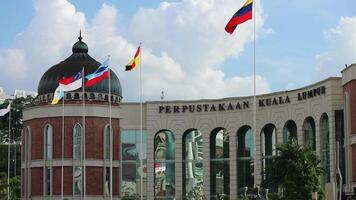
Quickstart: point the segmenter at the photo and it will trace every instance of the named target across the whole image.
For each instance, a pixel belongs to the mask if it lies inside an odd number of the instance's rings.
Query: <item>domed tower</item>
[[[72,55],[63,61],[51,67],[43,74],[38,86],[38,95],[36,99],[36,105],[24,110],[23,117],[22,160],[22,190],[21,194],[24,199],[37,199],[66,198],[70,199],[81,198],[101,199],[112,196],[118,199],[119,191],[119,158],[120,126],[119,107],[122,97],[120,81],[114,72],[110,71],[110,77],[91,87],[85,87],[78,90],[64,93],[64,98],[55,105],[51,105],[54,92],[58,86],[58,80],[64,77],[71,77],[84,69],[84,75],[92,74],[101,64],[88,54],[88,47],[79,35],[79,40],[72,47]]]

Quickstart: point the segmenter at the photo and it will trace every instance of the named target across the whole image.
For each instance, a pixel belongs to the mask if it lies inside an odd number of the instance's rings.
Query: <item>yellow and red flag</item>
[[[140,62],[140,47],[139,45],[138,49],[137,49],[133,59],[125,66],[125,68],[126,66],[125,71],[131,71],[135,69],[135,68],[139,66]]]

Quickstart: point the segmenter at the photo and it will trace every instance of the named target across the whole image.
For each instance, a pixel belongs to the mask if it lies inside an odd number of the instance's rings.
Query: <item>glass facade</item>
[[[175,138],[173,132],[166,130],[165,131],[161,131],[156,134],[154,140],[154,171],[155,177],[154,182],[155,198],[160,199],[174,199],[175,193]]]
[[[147,171],[147,131],[145,130],[142,131],[142,147],[141,144],[141,130],[122,130],[121,134],[122,156],[122,169],[121,192],[121,197],[132,198],[136,197],[141,196],[141,176],[142,178],[142,189],[143,197],[146,198]],[[142,165],[140,164],[142,159]]]
[[[292,139],[295,139],[293,140],[298,141],[297,136],[297,128],[296,123],[292,120],[288,120],[290,121],[287,121],[283,129],[283,139],[284,143],[286,143]]]
[[[251,127],[247,126],[243,126],[238,130],[237,135],[237,182],[238,188],[239,190],[244,187],[253,187],[254,183],[254,138]]]
[[[310,117],[309,117],[305,119],[303,126],[304,142],[304,146],[307,146],[311,148],[315,151],[316,149],[315,125],[314,119]]]
[[[324,176],[323,174],[322,181],[323,183],[330,182],[330,156],[329,151],[330,153],[329,142],[329,123],[328,116],[324,113],[321,118],[320,122],[320,126],[321,146],[321,165],[325,171],[324,172]]]
[[[261,137],[261,143],[262,163],[262,168],[261,166],[262,172],[262,178],[265,179],[268,174],[266,174],[265,169],[268,168],[271,163],[271,159],[277,154],[275,147],[275,146],[277,143],[277,132],[276,127],[272,124],[266,124],[262,130]]]
[[[210,160],[210,177],[211,181],[210,186],[211,198],[214,199],[221,199],[219,198],[227,199],[229,198],[230,190],[230,184],[229,161],[229,133],[224,128],[214,129],[211,134],[210,139],[210,153],[211,151]]]
[[[186,132],[183,137],[183,193],[186,199],[190,199],[193,193],[203,193],[203,161],[202,163],[203,157],[203,140],[202,133],[199,131],[194,129]]]

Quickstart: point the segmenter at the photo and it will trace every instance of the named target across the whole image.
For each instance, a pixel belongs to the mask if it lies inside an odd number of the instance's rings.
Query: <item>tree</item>
[[[21,183],[20,176],[15,176],[17,177],[10,178],[9,184],[10,196],[9,196],[11,200],[15,200],[20,199],[20,191]],[[7,178],[5,177],[1,179],[0,180],[0,199],[7,199],[7,186],[8,186],[7,182]]]
[[[279,155],[273,158],[270,165],[266,168],[266,179],[262,182],[262,186],[266,188],[277,188],[282,191],[282,199],[302,199],[304,200],[311,199],[312,192],[318,192],[318,199],[324,199],[324,193],[321,184],[320,177],[324,170],[317,165],[321,162],[320,161],[313,150],[308,147],[302,147],[294,140],[292,140],[287,143],[276,145],[277,152],[279,150]]]
[[[25,97],[27,98],[22,97],[14,99],[11,104],[11,141],[21,141],[22,121],[22,110],[30,105],[33,105],[33,97],[29,96]],[[6,115],[0,118],[0,143],[2,143],[7,142],[8,138],[8,134],[9,114]],[[7,107],[8,104],[10,100],[8,99],[9,100],[5,100],[5,103],[1,105],[0,109]]]

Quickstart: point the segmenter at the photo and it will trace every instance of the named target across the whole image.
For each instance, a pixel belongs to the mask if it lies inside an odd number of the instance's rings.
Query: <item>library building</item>
[[[94,73],[101,64],[88,54],[89,49],[80,36],[72,48],[72,55],[49,68],[42,76],[38,85],[38,95],[33,106],[25,109],[23,113],[23,135],[22,139],[21,194],[23,199],[94,199],[191,199],[192,193],[201,193],[208,199],[217,199],[221,195],[236,200],[243,188],[254,188],[259,186],[265,177],[265,170],[269,160],[278,154],[275,148],[276,144],[285,143],[293,138],[300,144],[312,148],[321,160],[320,166],[326,170],[321,179],[327,200],[337,199],[339,192],[352,193],[356,185],[356,64],[349,65],[342,70],[339,77],[331,77],[301,88],[256,96],[256,130],[254,130],[254,96],[232,97],[219,99],[158,101],[138,102],[125,102],[122,93],[121,83],[115,72],[110,71],[109,77],[92,86],[66,92],[57,104],[51,104],[59,79],[76,75],[84,66],[86,75]]]

